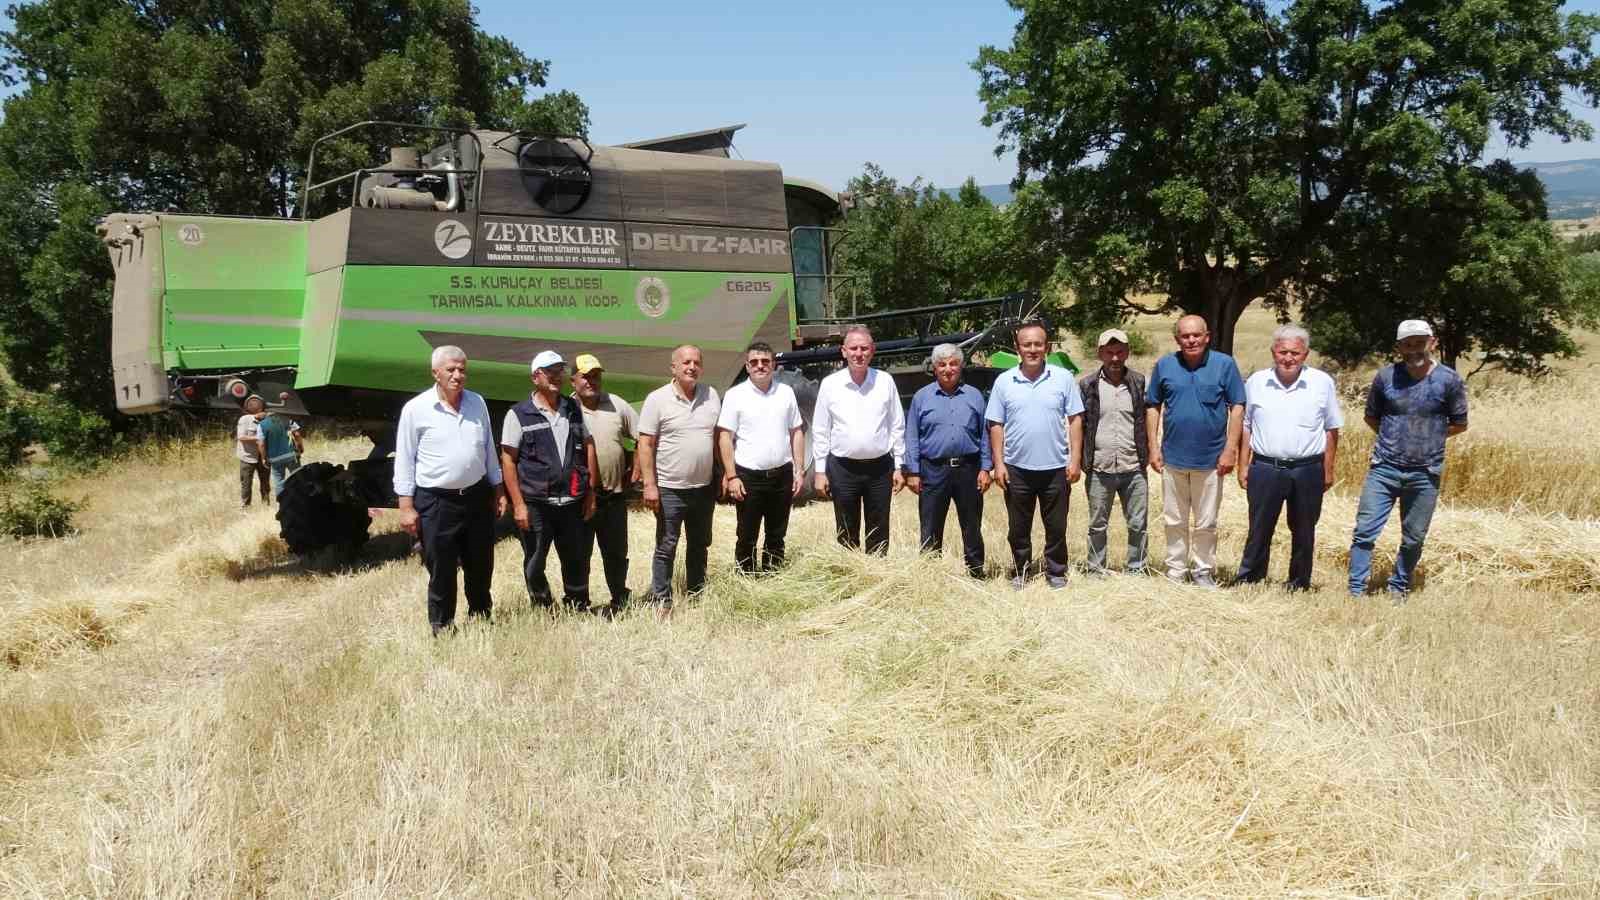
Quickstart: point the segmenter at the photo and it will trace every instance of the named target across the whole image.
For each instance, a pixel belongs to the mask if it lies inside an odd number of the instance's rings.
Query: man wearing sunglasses
[[[718,447],[724,469],[723,492],[737,504],[735,559],[741,572],[752,574],[775,570],[783,563],[786,533],[792,501],[801,489],[803,473],[794,465],[804,452],[803,421],[793,388],[775,380],[775,356],[771,345],[756,341],[747,348],[745,366],[748,379],[727,390],[717,424]],[[757,537],[762,530],[766,538],[758,561],[756,553]]]

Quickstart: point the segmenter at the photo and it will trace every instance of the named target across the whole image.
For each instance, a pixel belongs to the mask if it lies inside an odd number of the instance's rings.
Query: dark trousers
[[[1037,505],[1045,531],[1044,570],[1048,576],[1064,577],[1067,569],[1066,527],[1070,494],[1065,476],[1065,469],[1031,470],[1008,465],[1009,478],[1005,496],[1008,515],[1008,542],[1012,552],[1016,576],[1026,577],[1033,563],[1032,528],[1034,510]]]
[[[435,632],[452,625],[457,603],[456,567],[462,570],[469,615],[488,617],[492,607],[490,588],[493,570],[495,502],[487,479],[463,491],[442,491],[418,486],[413,502],[417,511],[423,563],[428,572],[428,612],[430,624]]]
[[[1254,458],[1248,472],[1247,491],[1249,525],[1243,556],[1236,577],[1239,583],[1255,583],[1266,579],[1269,564],[1272,540],[1280,513],[1287,503],[1289,528],[1291,535],[1291,553],[1287,585],[1291,589],[1309,589],[1315,546],[1315,529],[1322,509],[1324,478],[1321,456],[1287,469]]]
[[[843,546],[853,549],[861,546],[862,523],[865,519],[867,552],[879,555],[887,554],[890,505],[893,489],[893,457],[887,454],[876,459],[860,460],[830,455],[826,462],[826,472],[833,501],[837,538]]]
[[[735,559],[740,570],[747,573],[773,570],[782,565],[785,553],[785,542],[793,495],[793,465],[789,464],[768,470],[755,470],[736,465],[737,473],[745,489],[746,497],[737,503],[737,524],[735,548]],[[764,531],[765,539],[759,562],[755,554],[758,533]]]
[[[554,546],[560,563],[564,602],[575,610],[586,610],[589,606],[589,580],[592,545],[588,525],[582,517],[581,501],[558,506],[536,501],[527,501],[530,527],[520,535],[524,554],[523,570],[530,600],[534,606],[552,607],[554,600],[545,570],[550,549]]]
[[[962,536],[964,561],[969,573],[975,577],[981,577],[984,563],[984,545],[981,531],[983,499],[977,485],[980,457],[973,455],[958,466],[951,467],[947,460],[921,459],[918,465],[921,481],[919,500],[920,540],[923,549],[937,552],[942,549],[944,532],[950,505],[954,503]]]
[[[264,462],[250,463],[241,461],[239,473],[240,479],[240,491],[241,505],[247,507],[251,505],[252,497],[252,482],[259,480],[261,497],[264,502],[269,502],[269,465]]]
[[[651,597],[654,602],[669,606],[672,602],[672,574],[680,535],[686,532],[687,546],[685,550],[686,592],[691,594],[703,589],[706,579],[708,549],[712,539],[712,517],[715,506],[714,486],[683,489],[660,487],[660,503],[656,515],[656,547],[653,555]]]
[[[629,597],[627,578],[629,562],[627,536],[627,507],[625,495],[620,492],[599,493],[594,514],[589,523],[589,529],[593,535],[593,543],[598,546],[607,586],[610,593],[612,610],[616,611],[627,604]]]

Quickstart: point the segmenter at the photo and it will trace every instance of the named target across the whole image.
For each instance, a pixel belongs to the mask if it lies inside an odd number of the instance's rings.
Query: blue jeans
[[[288,456],[270,462],[272,493],[275,498],[280,495],[288,476],[299,469],[301,464],[298,456]]]
[[[1410,590],[1412,575],[1421,556],[1425,539],[1437,502],[1440,478],[1425,469],[1404,469],[1385,463],[1374,463],[1370,468],[1361,493],[1350,553],[1349,590],[1354,597],[1365,594],[1370,576],[1373,546],[1387,522],[1395,502],[1399,500],[1402,522],[1401,543],[1393,574],[1386,585],[1389,592],[1404,593]]]

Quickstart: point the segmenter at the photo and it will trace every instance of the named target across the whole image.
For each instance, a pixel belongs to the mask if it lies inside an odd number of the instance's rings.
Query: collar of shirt
[[[1025,376],[1022,372],[1020,364],[1012,376],[1014,383],[1025,384],[1031,386],[1037,386],[1047,381],[1051,376],[1051,368],[1049,364],[1045,364],[1042,369],[1039,377],[1031,379]]]
[[[1266,381],[1269,386],[1286,392],[1302,388],[1309,389],[1309,385],[1306,375],[1306,371],[1303,366],[1295,382],[1289,385],[1284,385],[1278,375],[1275,368],[1270,370],[1270,373]]]
[[[707,389],[705,385],[697,382],[692,396],[685,397],[682,392],[681,384],[675,379],[670,382],[672,390],[668,393],[674,400],[683,405],[692,405],[707,397]]]
[[[958,382],[953,390],[947,392],[936,380],[934,383],[935,389],[935,393],[950,398],[959,397],[968,386],[963,382]]]
[[[870,393],[875,383],[877,375],[877,369],[869,367],[863,379],[859,384],[848,374],[848,368],[844,370],[847,374],[844,380],[846,388],[862,394]]]

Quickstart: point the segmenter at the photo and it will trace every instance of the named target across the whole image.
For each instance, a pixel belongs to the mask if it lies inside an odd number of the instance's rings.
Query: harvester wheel
[[[324,462],[315,462],[302,467],[288,478],[278,499],[277,514],[282,538],[294,554],[304,556],[330,546],[339,546],[352,551],[366,543],[370,519],[366,504],[351,474],[342,466]]]

